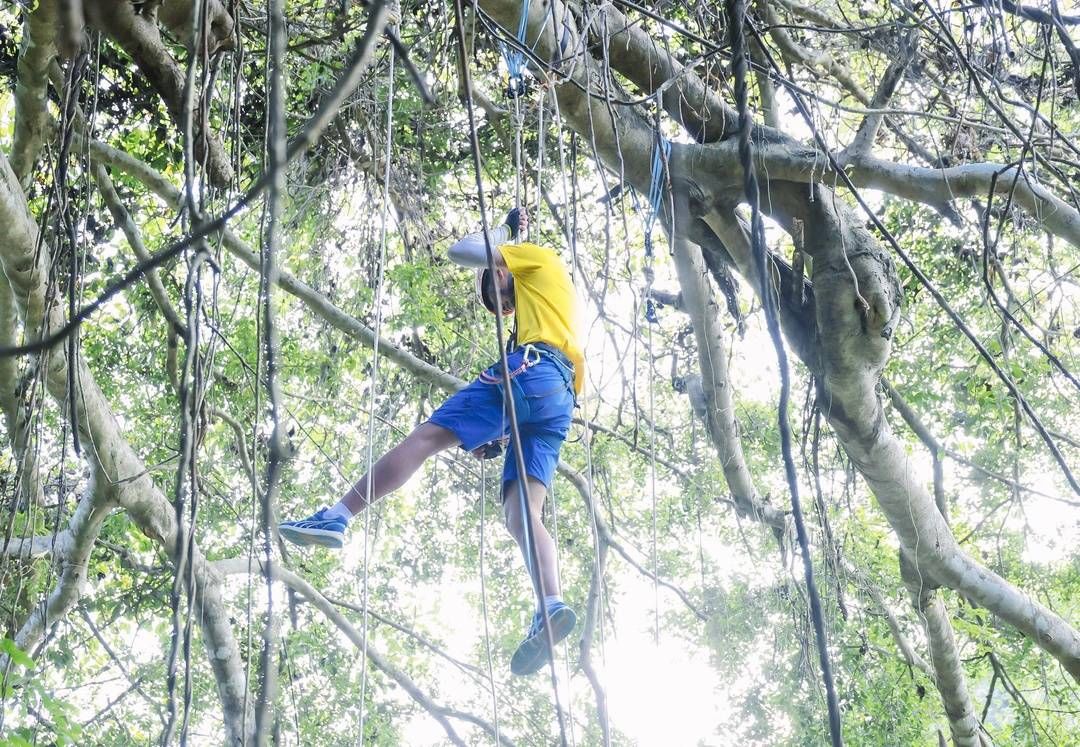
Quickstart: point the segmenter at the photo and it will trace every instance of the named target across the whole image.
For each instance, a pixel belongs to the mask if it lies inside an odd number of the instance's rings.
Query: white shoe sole
[[[330,530],[311,528],[303,528],[287,525],[279,525],[279,531],[282,536],[295,544],[303,546],[315,545],[335,549],[341,549],[344,545],[344,538],[342,533]]]

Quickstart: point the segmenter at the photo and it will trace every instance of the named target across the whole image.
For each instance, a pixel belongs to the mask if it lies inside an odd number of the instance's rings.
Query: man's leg
[[[356,514],[382,497],[404,485],[426,460],[437,453],[460,443],[458,437],[448,429],[426,421],[413,430],[408,437],[384,454],[372,467],[370,474],[372,500],[367,499],[369,475],[365,473],[340,500],[352,514]]]
[[[543,607],[547,612],[547,621],[550,625],[550,638],[556,644],[568,636],[576,625],[576,615],[561,599],[559,580],[556,567],[556,548],[552,538],[541,521],[542,509],[547,492],[544,483],[530,476],[528,480],[530,513],[532,518],[529,540],[535,545],[539,565],[532,574],[534,588],[542,582]],[[550,657],[549,634],[545,627],[544,613],[538,609],[524,639],[511,658],[510,667],[513,674],[530,675],[543,667]],[[525,522],[522,512],[523,508],[517,480],[506,482],[504,494],[504,512],[509,530],[516,540],[529,568],[533,566],[532,556],[526,541]]]
[[[373,465],[370,474],[372,501],[367,501],[369,475],[365,474],[333,507],[322,509],[304,520],[281,522],[279,529],[284,538],[301,545],[318,545],[334,548],[342,548],[348,520],[371,503],[403,485],[430,456],[459,443],[459,438],[454,432],[442,426],[427,422],[418,427],[403,441],[389,451]]]
[[[556,567],[555,546],[554,541],[541,520],[543,507],[548,489],[542,482],[532,477],[527,477],[531,518],[531,538],[536,548],[539,559],[539,567],[533,571],[531,579],[534,589],[542,579],[542,593],[546,596],[560,596],[560,585]],[[532,569],[533,559],[526,543],[525,524],[517,480],[506,483],[503,496],[504,504],[504,514],[507,528],[516,541],[524,557],[527,568]]]

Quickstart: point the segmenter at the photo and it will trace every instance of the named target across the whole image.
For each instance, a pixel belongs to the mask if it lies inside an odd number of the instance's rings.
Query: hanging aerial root
[[[68,365],[73,365],[79,428],[83,429],[83,442],[94,447],[85,451],[95,471],[114,488],[117,505],[126,510],[141,531],[160,545],[174,563],[178,528],[172,505],[151,480],[147,466],[128,443],[106,399],[81,355],[69,362],[65,346],[58,346],[47,354],[45,373],[47,388],[55,400],[64,405],[68,389]],[[61,309],[49,304],[46,283],[51,274],[48,246],[38,251],[38,227],[31,218],[25,198],[4,155],[0,153],[0,224],[8,227],[7,240],[0,243],[0,265],[10,281],[19,313],[30,339],[55,337],[49,333],[66,327]],[[245,680],[238,647],[224,603],[220,581],[209,568],[196,546],[189,557],[196,582],[193,602],[222,705],[225,731],[230,744],[245,744]]]

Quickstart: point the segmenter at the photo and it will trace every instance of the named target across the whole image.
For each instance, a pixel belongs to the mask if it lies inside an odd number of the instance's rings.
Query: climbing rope
[[[792,511],[801,555],[828,709],[830,736],[834,747],[843,745],[840,714],[828,651],[821,601],[815,581],[808,537],[802,511],[791,443],[792,437],[788,415],[790,392],[790,376],[787,357],[781,336],[775,299],[772,290],[772,282],[759,200],[759,189],[753,162],[753,151],[746,76],[747,60],[743,23],[746,12],[745,0],[727,0],[726,7],[729,19],[733,52],[732,64],[739,124],[738,145],[740,162],[744,173],[744,188],[747,201],[751,209],[751,246],[757,269],[763,307],[769,332],[776,352],[781,383],[778,417],[785,471],[792,500]]]
[[[375,295],[375,319],[373,339],[373,354],[369,385],[369,419],[367,439],[366,472],[363,543],[362,602],[362,614],[361,633],[362,643],[359,730],[359,741],[364,742],[365,703],[367,674],[369,618],[368,613],[369,589],[369,545],[373,479],[375,425],[383,309],[384,273],[387,238],[387,217],[389,200],[390,170],[393,139],[393,121],[395,50],[391,45],[389,52],[389,64],[382,200],[380,219],[379,255],[377,265]]]
[[[487,270],[495,277],[494,255],[488,228],[489,224],[483,186],[479,139],[477,132],[470,71],[465,40],[462,0],[454,0],[455,20],[462,75],[465,83],[466,103],[469,125],[470,140],[487,260]],[[528,497],[527,474],[516,410],[512,395],[512,391],[502,316],[495,313],[496,332],[500,354],[504,402],[509,415],[512,447],[519,477],[517,482],[524,526],[529,529],[532,524],[532,512]],[[538,574],[533,578],[549,650],[554,651],[555,647],[551,635],[551,625],[544,599],[543,577]],[[549,667],[562,744],[567,745],[565,717],[561,705],[554,660],[552,656],[549,660]],[[535,543],[528,541],[526,554],[534,568],[539,568],[539,560]],[[494,286],[495,294],[495,309],[502,306],[501,292],[497,282]]]
[[[653,326],[659,323],[655,302],[650,292],[655,276],[653,265],[655,253],[652,236],[654,225],[660,215],[665,191],[665,178],[670,152],[670,143],[660,132],[659,115],[661,110],[660,91],[657,91],[655,137],[651,165],[648,204],[644,219],[645,253],[644,273],[646,281],[644,293],[646,328],[648,395],[650,435],[650,463],[651,533],[654,598],[654,644],[658,646],[660,627],[659,613],[660,607],[658,553],[658,529],[656,487],[656,463],[655,378],[652,374],[653,356]]]
[[[501,744],[497,693],[495,682],[490,638],[489,619],[487,601],[485,564],[486,552],[486,540],[485,536],[486,518],[486,464],[487,460],[480,460],[480,502],[481,512],[479,544],[479,567],[481,590],[481,600],[484,634],[484,640],[489,684],[492,700],[493,723],[495,731],[496,746]]]
[[[549,79],[548,89],[551,95],[552,106],[555,118],[560,171],[564,204],[575,206],[571,215],[564,214],[564,236],[571,253],[571,279],[576,291],[579,265],[576,241],[576,227],[577,183],[576,178],[567,182],[567,163],[563,140],[563,124],[556,89]],[[588,415],[588,386],[586,385],[578,399],[584,422],[582,435],[586,457],[586,472],[590,526],[592,534],[593,561],[598,574],[603,574],[602,562],[594,496],[595,477],[591,446],[591,421]],[[597,608],[600,612],[597,617],[599,631],[601,662],[606,667],[606,635],[602,611],[604,607],[604,586],[602,580],[597,585]],[[600,717],[602,732],[605,736],[605,747],[610,743],[606,709],[601,709]],[[576,140],[572,140],[571,160],[576,176]]]
[[[657,125],[652,157],[648,201],[643,220],[645,252],[645,276],[646,280],[645,299],[645,317],[648,322],[655,324],[658,320],[655,303],[649,292],[654,278],[652,264],[654,256],[653,229],[662,209],[666,170],[670,152],[671,144],[660,132]]]

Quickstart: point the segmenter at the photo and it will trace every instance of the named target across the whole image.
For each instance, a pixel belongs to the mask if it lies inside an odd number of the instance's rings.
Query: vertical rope
[[[557,497],[555,491],[555,482],[553,478],[548,498],[552,514],[552,532],[555,549],[556,576],[561,578],[561,556],[559,536],[559,527],[557,507]],[[573,712],[572,693],[566,708],[569,716],[570,740],[571,747],[576,747],[575,724]],[[570,682],[572,675],[570,665],[569,646],[568,639],[564,639],[562,645],[564,658],[566,681]]]
[[[739,116],[739,155],[744,175],[745,197],[751,208],[751,243],[761,291],[761,298],[768,328],[776,353],[781,381],[778,417],[785,471],[792,502],[793,516],[803,564],[822,676],[825,685],[831,741],[834,747],[843,745],[840,714],[829,656],[821,602],[814,576],[808,538],[802,511],[791,443],[792,438],[788,414],[790,394],[790,376],[787,357],[781,336],[771,277],[759,200],[758,184],[753,162],[753,151],[746,76],[747,60],[743,23],[746,12],[745,0],[725,0],[731,29],[736,105]]]
[[[465,40],[462,0],[454,0],[455,18],[461,73],[465,82],[466,100],[470,140],[487,261],[488,272],[495,276],[495,266],[482,180],[482,170],[471,83],[471,77]],[[500,354],[504,401],[510,416],[509,420],[512,445],[519,478],[517,482],[519,495],[523,508],[522,516],[526,527],[532,527],[532,512],[528,495],[527,470],[525,465],[520,431],[518,427],[516,409],[513,401],[507,354],[504,344],[504,329],[501,314],[495,314],[496,330]],[[542,575],[538,573],[533,579],[539,607],[541,612],[549,651],[554,651],[550,621],[544,601],[545,592]],[[565,717],[561,706],[554,660],[553,656],[548,660],[562,745],[567,745]],[[530,542],[527,546],[527,554],[531,559],[533,567],[539,568],[539,561],[535,544]],[[494,283],[496,309],[503,307],[499,285]]]
[[[552,85],[551,90],[559,143],[560,168],[562,173],[564,202],[568,206],[566,218],[566,233],[572,258],[573,280],[576,286],[577,273],[582,270],[576,244],[578,191],[577,174],[577,133],[571,133],[570,154],[570,179],[568,184],[566,159],[562,139],[563,123],[556,90]],[[591,445],[593,431],[591,427],[592,423],[588,413],[589,401],[589,389],[586,382],[578,399],[583,417],[583,439],[586,457],[586,471],[590,527],[592,534],[593,561],[598,573],[602,574],[604,560],[600,548],[601,540],[597,522],[595,499],[595,471]],[[602,612],[605,606],[604,587],[602,581],[597,586],[597,608],[601,611],[597,619],[601,665],[606,669],[606,630]],[[605,710],[600,714],[605,745],[610,743],[610,730],[607,721],[607,714]]]
[[[576,136],[572,133],[570,160],[574,177],[568,181],[568,169],[562,134],[563,124],[557,93],[553,84],[549,87],[556,125],[558,154],[562,187],[563,202],[567,207],[564,211],[564,229],[566,241],[571,253],[572,281],[577,291],[577,279],[580,267],[576,243],[577,213],[576,148]],[[597,621],[599,635],[601,664],[606,669],[605,625],[603,615],[604,601],[602,577],[602,560],[594,497],[595,478],[591,446],[592,428],[588,413],[588,388],[587,384],[578,399],[584,422],[582,435],[586,456],[586,474],[590,525],[593,541],[592,545],[594,565],[601,579],[597,586],[597,607],[600,612]],[[605,709],[598,709],[605,746],[610,743],[610,730]],[[575,737],[572,730],[571,738]]]
[[[266,478],[261,509],[262,550],[267,604],[259,663],[262,681],[255,707],[255,744],[266,744],[271,729],[273,704],[275,699],[277,672],[273,664],[275,641],[273,582],[271,570],[273,555],[272,547],[274,506],[280,486],[284,457],[283,412],[279,379],[280,353],[273,298],[279,275],[277,258],[281,248],[281,224],[286,184],[285,58],[286,30],[284,0],[270,0],[268,6],[270,62],[270,92],[268,104],[268,148],[269,162],[273,173],[268,196],[266,238],[260,271],[260,296],[263,301],[263,327],[262,346],[265,356],[266,388],[272,423],[267,459]]]
[[[658,322],[654,302],[651,296],[651,288],[654,277],[651,235],[651,222],[656,218],[651,195],[648,213],[650,226],[646,230],[644,275],[646,279],[644,291],[644,308],[646,339],[646,361],[647,393],[649,413],[650,451],[651,456],[649,473],[651,520],[651,553],[654,593],[654,645],[659,645],[659,602],[656,481],[655,459],[656,439],[654,378],[652,369],[653,363],[653,325]],[[656,162],[654,157],[654,174]]]
[[[364,741],[365,702],[367,680],[368,612],[369,588],[368,582],[370,522],[372,499],[375,425],[381,328],[383,317],[384,270],[386,257],[387,231],[387,217],[389,201],[390,167],[392,153],[395,52],[392,46],[389,52],[389,69],[387,103],[386,138],[384,153],[384,177],[380,226],[379,252],[375,296],[375,316],[372,365],[369,388],[370,394],[370,405],[367,444],[367,474],[364,512],[362,598],[362,647],[359,734],[359,743]]]
[[[662,108],[661,95],[658,89],[656,96],[656,110],[655,139],[652,157],[648,201],[644,223],[645,245],[645,257],[644,274],[647,283],[644,290],[645,318],[647,322],[646,335],[649,420],[650,430],[650,471],[649,475],[651,507],[651,545],[654,597],[654,644],[658,646],[660,628],[659,611],[660,605],[658,555],[658,529],[656,487],[656,435],[654,378],[652,374],[653,358],[653,325],[659,322],[654,301],[651,295],[651,288],[655,276],[653,267],[654,249],[652,238],[653,227],[663,205],[664,177],[671,143],[661,134],[659,118]]]
[[[184,662],[184,687],[179,739],[185,741],[191,700],[190,633],[192,618],[194,582],[191,554],[194,548],[197,490],[195,475],[195,460],[198,416],[195,374],[198,365],[201,301],[199,268],[208,256],[204,240],[194,243],[194,252],[187,255],[187,273],[183,296],[186,315],[185,356],[179,379],[180,386],[178,394],[181,404],[180,455],[175,482],[175,511],[176,533],[174,549],[174,576],[170,597],[172,633],[167,667],[168,719],[162,734],[162,745],[171,743],[177,727],[177,706],[176,699],[178,658],[182,651]],[[196,178],[193,113],[194,82],[198,56],[192,55],[186,70],[182,99],[181,123],[184,159],[184,188],[182,204],[188,219],[194,221],[199,213],[199,206],[195,196]],[[191,32],[194,41],[206,38],[201,0],[192,3]],[[185,615],[181,615],[181,591],[186,599]]]
[[[487,485],[486,474],[486,460],[480,460],[480,493],[481,513],[479,546],[479,565],[481,588],[481,600],[484,634],[485,649],[488,673],[488,678],[492,701],[492,708],[496,745],[501,745],[497,692],[495,682],[491,648],[486,586],[485,564],[486,554],[486,489]]]

